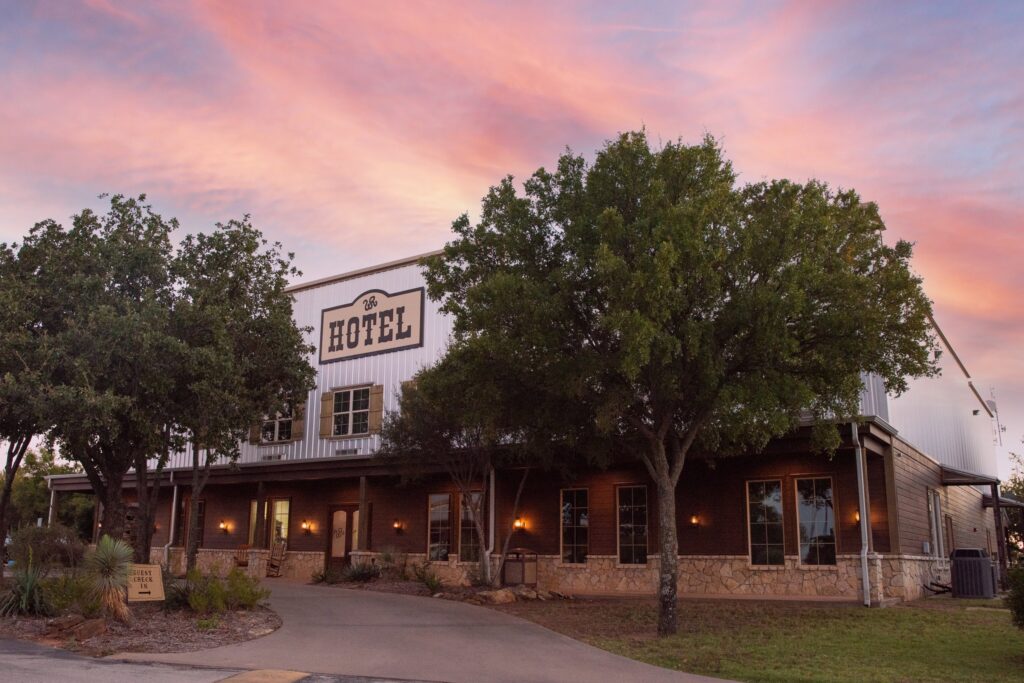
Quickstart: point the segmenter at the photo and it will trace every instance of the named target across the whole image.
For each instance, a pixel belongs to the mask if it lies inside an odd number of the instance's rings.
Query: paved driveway
[[[117,659],[249,669],[287,669],[317,673],[462,683],[495,682],[592,682],[596,681],[693,682],[715,680],[654,667],[608,653],[504,613],[486,608],[445,600],[303,584],[281,580],[267,582],[272,590],[271,604],[283,619],[283,626],[275,633],[249,642],[191,653],[154,655],[140,653],[113,655]]]

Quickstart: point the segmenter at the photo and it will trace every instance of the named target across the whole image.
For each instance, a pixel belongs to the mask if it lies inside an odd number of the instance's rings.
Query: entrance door
[[[358,545],[359,510],[357,505],[340,505],[329,508],[329,530],[327,554],[327,569],[338,571],[350,564],[350,554]]]

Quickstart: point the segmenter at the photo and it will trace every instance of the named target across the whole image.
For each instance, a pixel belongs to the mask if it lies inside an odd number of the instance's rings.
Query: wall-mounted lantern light
[[[308,520],[303,519],[300,525],[301,530],[303,531],[305,535],[310,535],[313,530],[313,523]]]
[[[699,527],[700,523],[700,519],[697,514],[693,514],[690,518],[689,522],[692,527]]]
[[[525,530],[526,526],[526,522],[524,518],[520,516],[515,519],[513,523],[513,528],[516,530]]]
[[[403,533],[404,526],[402,521],[396,518],[393,522],[392,526],[396,534],[400,534]]]
[[[229,523],[225,520],[221,520],[218,526],[219,530],[225,534],[229,533],[230,529]]]
[[[855,510],[853,518],[855,523],[859,523],[861,519],[860,513],[859,510]]]

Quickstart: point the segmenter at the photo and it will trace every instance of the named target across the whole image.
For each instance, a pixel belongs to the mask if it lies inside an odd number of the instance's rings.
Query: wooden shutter
[[[292,423],[291,440],[301,440],[304,435],[304,427],[306,407],[307,401],[303,401],[297,404],[294,408]]]
[[[334,395],[334,391],[328,391],[321,394],[320,409],[320,421],[319,434],[320,438],[328,438],[332,436],[333,409]]]
[[[370,388],[369,401],[369,413],[368,417],[370,433],[378,433],[381,428],[383,417],[383,385],[374,385]]]
[[[253,444],[259,444],[261,441],[261,425],[257,424],[249,427],[248,441]]]

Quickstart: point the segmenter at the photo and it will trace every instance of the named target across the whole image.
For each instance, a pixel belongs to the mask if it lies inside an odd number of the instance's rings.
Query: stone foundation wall
[[[883,556],[881,563],[882,584],[884,587],[885,597],[898,600],[914,600],[930,594],[924,587],[934,581],[948,585],[951,581],[949,559],[930,556],[898,555],[900,556]]]
[[[293,579],[309,580],[315,572],[322,570],[324,565],[324,552],[287,551],[280,576]],[[197,567],[204,573],[214,572],[223,576],[236,566],[236,550],[221,550],[200,548],[197,555]],[[247,552],[248,566],[243,568],[248,575],[259,578],[266,577],[266,569],[270,551],[266,549],[251,549]],[[167,570],[169,574],[179,576],[185,573],[186,562],[185,551],[181,548],[171,548]],[[164,565],[164,548],[152,548],[150,558],[153,563]]]
[[[443,562],[435,561],[429,563],[431,569],[434,573],[444,584],[454,586],[468,586],[475,582],[479,573],[479,562],[462,562],[454,558],[447,560]],[[384,553],[371,551],[354,551],[350,553],[352,563],[363,562],[380,562]],[[411,577],[411,566],[423,563],[428,555],[424,553],[401,553]],[[492,573],[497,571],[501,556],[492,555],[491,560]]]

